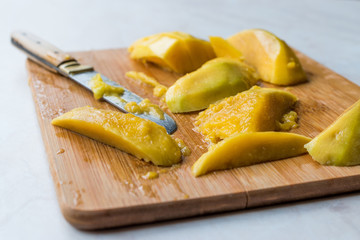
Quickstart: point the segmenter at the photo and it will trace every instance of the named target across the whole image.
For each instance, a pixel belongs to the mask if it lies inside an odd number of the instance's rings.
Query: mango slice
[[[130,57],[133,59],[137,59],[146,62],[152,62],[168,70],[183,74],[194,71],[207,61],[215,57],[213,50],[209,42],[196,38],[188,34],[181,32],[169,32],[167,33],[162,33],[149,36],[141,39],[137,41],[129,47]]]
[[[199,69],[178,79],[175,84],[169,88],[166,94],[166,102],[170,111],[175,113],[195,111],[207,108],[210,104],[229,96],[231,96],[248,89],[257,82],[253,69],[247,65],[236,60],[225,58],[217,58],[207,62]]]
[[[263,81],[279,85],[292,85],[307,81],[306,75],[297,57],[290,47],[282,40],[277,37],[273,34],[267,31],[259,29],[251,29],[249,30],[245,30],[230,37],[228,41],[243,54],[246,62],[255,67]]]
[[[94,139],[114,147],[131,154],[140,159],[144,159],[145,161],[154,163],[155,165],[170,166],[181,161],[181,152],[175,141],[171,136],[167,134],[165,128],[150,121],[135,116],[131,114],[127,114],[116,111],[96,109],[88,106],[74,109],[52,120],[53,125],[65,128]]]
[[[227,57],[236,59],[240,61],[244,61],[244,57],[242,53],[231,44],[230,43],[230,42],[220,37],[214,36],[210,36],[209,38],[211,46],[212,46],[217,57]]]
[[[305,145],[305,147],[314,160],[324,165],[347,166],[360,164],[360,100],[359,100],[339,117],[335,122],[317,136],[309,143]]]
[[[221,142],[210,147],[208,151],[199,158],[192,167],[192,174],[197,177],[212,171],[232,168],[246,166],[263,162],[282,159],[296,156],[307,152],[303,145],[307,143],[312,139],[301,135],[291,133],[277,132],[255,132],[253,133],[247,133],[239,134],[221,141]]]
[[[239,93],[235,96],[229,97],[216,104],[210,105],[210,107],[204,111],[199,113],[195,123],[198,127],[198,130],[207,138],[205,139],[214,143],[231,136],[246,132],[273,131],[278,130],[281,125],[280,122],[284,115],[290,111],[297,101],[297,97],[290,93],[285,91],[272,88],[262,88],[254,85],[250,90]]]

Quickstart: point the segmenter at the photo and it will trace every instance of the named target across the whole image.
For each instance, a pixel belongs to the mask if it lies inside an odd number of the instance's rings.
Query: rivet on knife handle
[[[11,41],[16,47],[25,52],[28,56],[30,58],[44,67],[52,71],[60,74],[71,79],[87,89],[91,91],[89,84],[90,80],[99,72],[94,71],[92,67],[79,64],[73,57],[47,42],[27,32],[23,32],[14,32],[11,36]],[[126,113],[125,106],[126,102],[133,102],[140,103],[143,99],[115,82],[112,81],[103,75],[101,75],[104,82],[112,86],[124,88],[124,92],[120,99],[125,101],[119,101],[119,99],[111,96],[104,96],[103,99]],[[165,113],[164,115],[164,119],[158,119],[150,114],[144,113],[142,114],[133,114],[139,117],[150,120],[164,127],[169,134],[175,132],[177,128],[175,121],[170,116]]]

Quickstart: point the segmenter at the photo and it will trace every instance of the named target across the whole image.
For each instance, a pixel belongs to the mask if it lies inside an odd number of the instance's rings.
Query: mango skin
[[[149,36],[138,40],[129,47],[130,58],[140,60],[146,62],[151,62],[158,65],[162,68],[182,74],[188,73],[194,71],[207,61],[215,57],[215,54],[209,42],[194,37],[189,34],[181,32],[168,32],[166,33],[161,33]]]
[[[192,167],[192,174],[196,177],[200,176],[212,171],[227,169],[251,165],[269,161],[293,157],[297,156],[306,152],[304,145],[312,139],[301,135],[291,133],[277,132],[254,132],[252,133],[245,133],[236,135],[211,146],[208,151],[199,158]]]
[[[238,33],[228,38],[229,42],[244,55],[245,62],[255,67],[258,72],[260,77],[263,81],[278,85],[292,85],[308,81],[306,75],[297,57],[290,47],[282,40],[277,37],[273,34],[267,31],[259,29],[250,29]]]
[[[279,123],[286,113],[287,114],[295,104],[297,100],[297,97],[290,93],[282,90],[271,88],[262,88],[254,85],[251,89],[240,93],[234,96],[226,98],[216,104],[212,104],[209,108],[199,113],[198,117],[196,119],[195,125],[198,126],[198,131],[204,135],[208,141],[215,143],[226,138],[240,133],[251,132],[283,130],[279,128]]]
[[[151,162],[157,165],[166,166],[170,166],[181,161],[181,152],[175,141],[171,136],[167,134],[165,128],[150,121],[135,116],[131,114],[127,114],[117,111],[97,109],[87,106],[74,109],[52,120],[52,124],[78,133],[99,141],[114,147],[131,154],[140,159],[143,159],[147,162]]]
[[[314,160],[323,165],[346,166],[356,165],[360,164],[360,99],[357,102],[341,115],[340,115],[338,119],[306,145],[305,147]]]
[[[211,104],[226,97],[231,96],[243,91],[247,90],[257,82],[254,71],[252,68],[245,64],[235,60],[227,58],[217,58],[207,62],[199,69],[178,79],[175,84],[169,88],[166,94],[166,103],[171,112],[176,113],[196,111],[206,108]]]

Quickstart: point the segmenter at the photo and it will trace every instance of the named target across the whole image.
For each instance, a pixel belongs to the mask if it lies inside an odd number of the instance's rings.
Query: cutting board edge
[[[292,202],[301,200],[318,198],[326,196],[352,192],[360,190],[360,175],[355,175],[351,176],[347,176],[340,178],[328,179],[313,181],[302,183],[285,186],[281,186],[273,188],[267,188],[249,191],[247,193],[248,202],[246,208],[250,208],[259,207],[286,202]],[[328,191],[324,191],[325,188]]]
[[[126,207],[104,209],[102,210],[83,210],[69,207],[62,203],[60,203],[61,212],[67,221],[76,228],[84,230],[97,230],[115,227],[119,227],[158,222],[168,220],[199,216],[229,211],[244,209],[246,208],[246,192],[239,192],[241,193],[230,194],[226,194],[218,196],[211,196],[203,198],[198,198],[148,204]],[[192,207],[196,204],[197,208]],[[62,195],[60,191],[59,196]]]
[[[262,207],[273,205],[317,198],[360,190],[360,176],[348,176],[335,181],[329,180],[322,180],[288,186],[282,186],[269,189],[263,189],[246,192],[201,198],[158,203],[119,208],[115,208],[99,210],[80,210],[75,208],[71,208],[60,202],[61,210],[65,218],[70,224],[79,229],[86,230],[97,230],[115,227],[120,227],[180,219],[190,217],[209,215],[224,212]],[[318,190],[327,187],[327,192]],[[59,192],[59,201],[61,198],[61,192]],[[193,208],[194,203],[199,207]],[[147,216],[142,215],[146,210]],[[245,206],[243,201],[245,196]]]

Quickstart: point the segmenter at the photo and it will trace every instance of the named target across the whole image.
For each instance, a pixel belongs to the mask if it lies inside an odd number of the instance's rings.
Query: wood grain
[[[60,206],[65,218],[78,229],[97,229],[165,220],[266,205],[352,191],[360,189],[360,166],[350,167],[338,167],[322,166],[315,162],[308,155],[230,170],[214,172],[195,179],[190,172],[190,167],[207,149],[207,145],[200,134],[195,131],[193,123],[197,113],[185,114],[174,114],[167,112],[178,123],[178,129],[174,135],[183,139],[192,151],[191,155],[184,158],[181,165],[169,168],[160,168],[139,160],[132,156],[121,151],[88,138],[50,124],[52,119],[74,108],[88,105],[99,108],[116,109],[106,103],[94,100],[91,93],[69,80],[42,68],[28,59],[29,84],[33,94],[40,126]],[[290,91],[301,99],[296,109],[299,114],[300,127],[293,131],[313,138],[337,118],[344,110],[355,102],[360,97],[360,87],[354,84],[306,56],[296,52],[308,75],[310,82],[287,88],[278,87]],[[158,79],[160,83],[169,86],[180,76],[162,70],[150,64],[146,66],[140,63],[130,60],[125,49],[71,53],[80,63],[94,66],[96,70],[141,96],[149,98],[153,103],[159,103],[159,99],[152,97],[152,87],[124,77],[124,72],[132,70],[141,71]],[[147,180],[141,177],[149,171],[161,171],[159,179]],[[261,84],[266,87],[276,87],[269,84]]]

